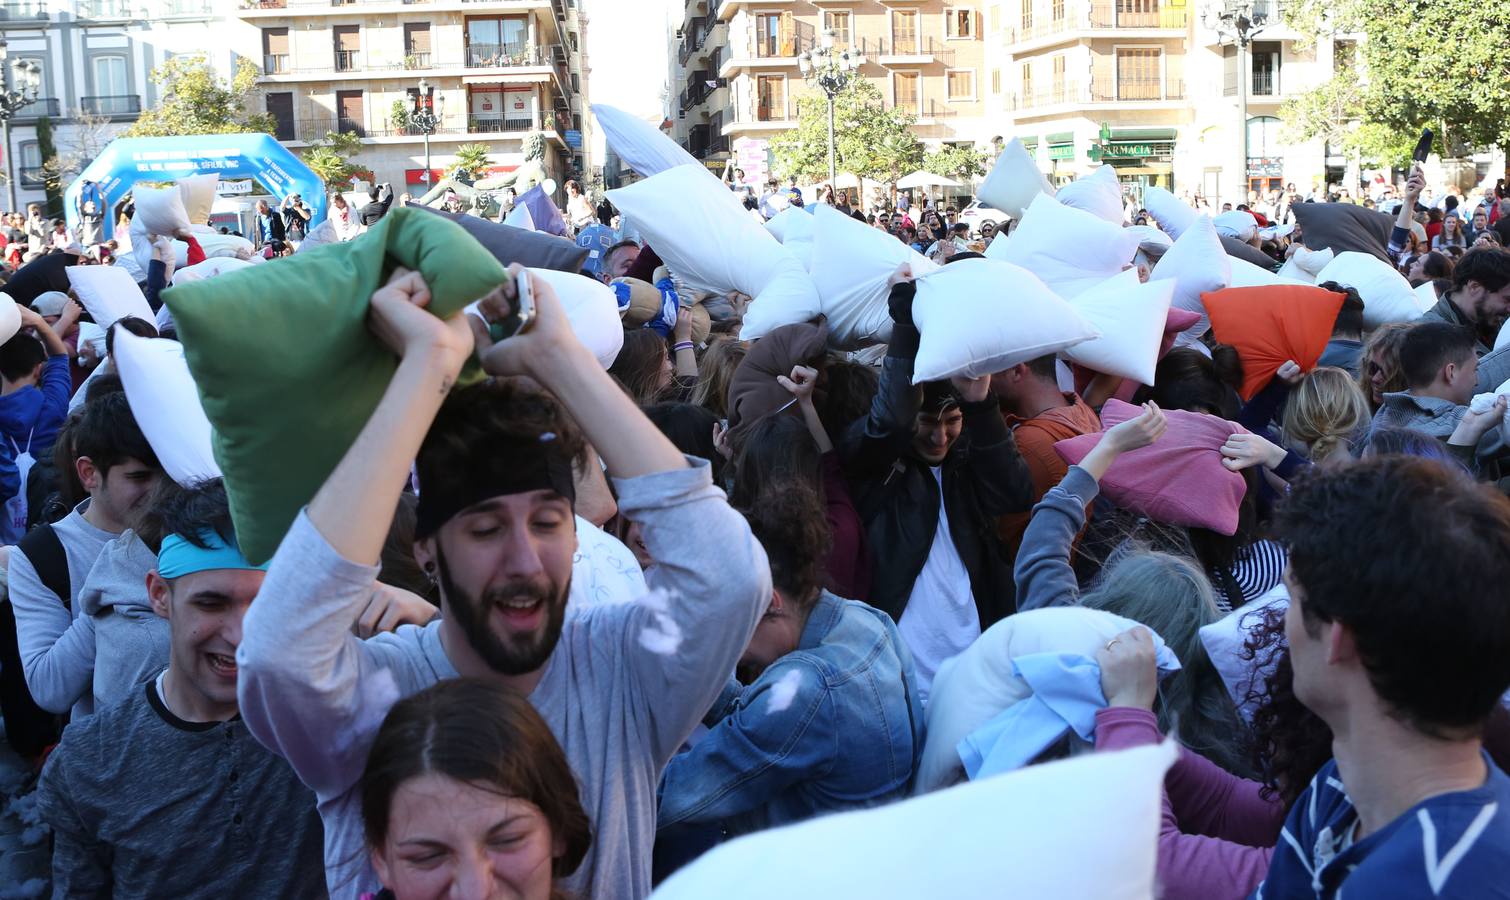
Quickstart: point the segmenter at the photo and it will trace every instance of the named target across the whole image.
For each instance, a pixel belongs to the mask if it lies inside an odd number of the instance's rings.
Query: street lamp
[[[1213,0],[1203,10],[1202,16],[1207,28],[1217,33],[1223,44],[1234,43],[1238,48],[1238,75],[1241,159],[1239,169],[1239,202],[1246,201],[1249,149],[1247,104],[1248,100],[1249,50],[1252,40],[1270,25],[1270,0]]]
[[[10,134],[10,122],[16,112],[36,101],[38,92],[37,64],[30,60],[23,60],[16,66],[24,75],[25,84],[18,90],[12,90],[10,82],[10,69],[7,52],[7,42],[0,38],[0,138],[3,142],[3,148],[9,204],[7,208],[14,212],[17,207],[14,164]]]
[[[415,101],[415,108],[410,123],[424,135],[424,147],[425,159],[424,178],[427,188],[433,188],[431,161],[430,138],[437,128],[438,120],[434,108],[432,89],[427,80],[422,78],[418,84],[419,93]],[[441,101],[442,105],[444,101],[443,95]]]
[[[805,81],[820,88],[827,98],[828,129],[829,183],[831,189],[836,189],[837,176],[834,119],[835,99],[849,84],[865,61],[864,54],[846,49],[836,50],[834,46],[834,33],[832,29],[824,29],[819,44],[798,56],[799,67]]]

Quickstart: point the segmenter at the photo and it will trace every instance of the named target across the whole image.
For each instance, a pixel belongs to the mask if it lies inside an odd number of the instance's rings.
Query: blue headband
[[[163,540],[158,557],[158,575],[165,580],[172,580],[183,576],[205,571],[229,569],[266,571],[268,565],[254,566],[242,554],[237,546],[227,543],[214,529],[206,529],[198,535],[199,540],[208,547],[198,546],[178,534],[170,534]]]

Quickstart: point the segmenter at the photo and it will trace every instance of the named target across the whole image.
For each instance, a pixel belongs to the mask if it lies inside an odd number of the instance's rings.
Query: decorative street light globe
[[[798,55],[798,65],[804,80],[822,90],[827,100],[828,127],[829,175],[830,189],[836,188],[837,175],[834,115],[835,99],[851,82],[865,62],[864,54],[849,49],[835,50],[833,29],[826,29],[822,32],[819,44]]]

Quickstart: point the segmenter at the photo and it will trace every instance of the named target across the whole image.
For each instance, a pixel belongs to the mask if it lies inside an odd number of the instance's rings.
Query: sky
[[[613,105],[659,126],[664,114],[663,96],[669,76],[668,59],[669,33],[679,22],[684,6],[681,0],[579,0],[589,19],[587,27],[588,74],[588,98],[590,102]],[[592,136],[594,164],[600,164],[603,158],[602,137],[594,128]]]

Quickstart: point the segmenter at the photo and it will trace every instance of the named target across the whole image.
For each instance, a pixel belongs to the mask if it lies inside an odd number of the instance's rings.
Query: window
[[[967,101],[975,99],[975,71],[971,69],[947,70],[947,96],[949,101]]]
[[[579,52],[579,38],[577,32],[569,32],[568,36],[569,40],[569,44],[572,52]]]
[[[264,58],[264,75],[285,74],[291,71],[289,63],[289,29],[285,27],[263,29],[262,34]]]
[[[125,56],[116,55],[96,56],[92,62],[93,87],[96,95],[102,97],[123,97],[129,93]]]
[[[1033,28],[1033,10],[1032,6],[1033,0],[1021,0],[1021,31],[1024,36],[1030,34]]]
[[[1281,63],[1279,42],[1253,42],[1251,56],[1252,77],[1250,93],[1254,96],[1261,97],[1279,96],[1280,92],[1280,73]]]
[[[995,34],[1000,32],[1000,5],[994,3],[988,7],[987,14],[987,29],[989,34]]]
[[[945,9],[945,32],[946,38],[956,39],[975,38],[975,11],[970,8],[955,8],[951,7]]]
[[[338,25],[332,27],[336,71],[353,71],[360,68],[360,25]]]
[[[1051,5],[1051,16],[1053,23],[1058,24],[1063,23],[1065,16],[1065,0],[1052,0]]]
[[[338,120],[336,130],[343,133],[353,133],[359,136],[365,136],[364,125],[363,92],[359,90],[344,90],[336,92],[336,100]]]
[[[529,26],[527,17],[498,18],[470,18],[466,19],[467,61],[468,67],[495,67],[532,64],[529,58]]]
[[[404,23],[405,67],[409,69],[422,69],[431,67],[431,56],[432,42],[430,23]]]
[[[1033,90],[1032,67],[1030,63],[1023,63],[1020,71],[1021,93],[1025,102],[1031,103],[1033,96]]]
[[[1067,59],[1065,55],[1059,54],[1051,58],[1052,84],[1055,97],[1062,102],[1067,99],[1066,74],[1066,67]]]
[[[897,10],[892,12],[892,26],[893,52],[899,55],[917,54],[919,52],[917,23],[919,14],[914,10]]]
[[[795,20],[791,12],[761,14],[756,17],[756,57],[790,57],[796,55],[796,29]]]
[[[757,77],[757,121],[775,121],[787,119],[786,104],[786,88],[785,77],[780,75],[762,75]]]
[[[910,111],[915,115],[919,114],[921,110],[920,96],[921,80],[918,72],[895,72],[893,76],[895,106],[899,109]]]
[[[993,69],[991,72],[991,93],[994,95],[1000,95],[1002,90],[1001,83],[1001,73],[999,69]]]
[[[273,117],[276,123],[275,136],[279,141],[291,141],[296,139],[296,132],[293,111],[293,95],[289,92],[281,92],[265,94],[266,112]]]
[[[832,32],[835,47],[841,49],[849,48],[851,41],[851,13],[847,11],[823,11],[823,25],[824,29]]]
[[[1116,75],[1117,79],[1116,100],[1145,100],[1158,99],[1162,96],[1161,51],[1156,48],[1138,48],[1134,49],[1118,48],[1116,52]]]
[[[1342,40],[1336,40],[1333,45],[1334,58],[1333,67],[1334,73],[1350,71],[1356,66],[1356,55],[1357,45],[1354,41]]]
[[[1117,0],[1116,9],[1116,26],[1121,27],[1158,27],[1160,15],[1159,10],[1160,0]]]
[[[18,148],[18,159],[20,163],[19,180],[23,187],[32,188],[40,188],[46,186],[42,171],[42,161],[38,143],[34,141],[29,141],[20,144]]]

